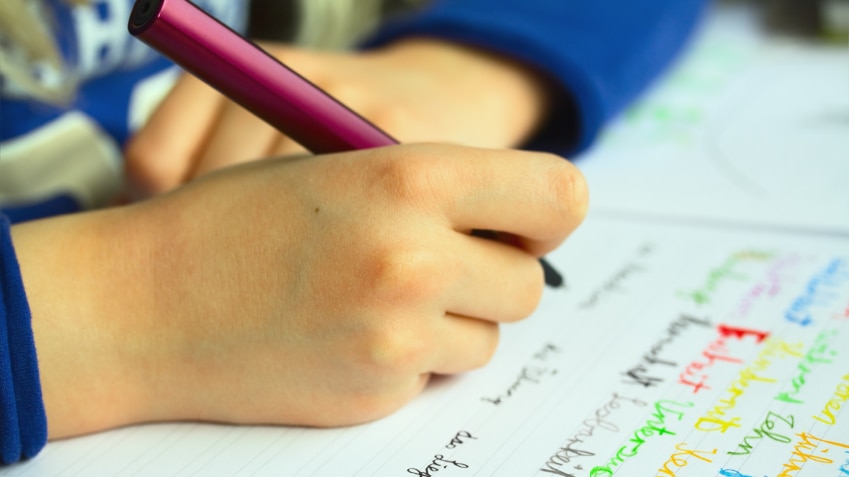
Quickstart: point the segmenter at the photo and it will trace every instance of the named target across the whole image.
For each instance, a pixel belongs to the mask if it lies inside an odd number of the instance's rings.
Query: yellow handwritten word
[[[740,370],[737,377],[726,390],[727,396],[721,400],[708,411],[706,415],[699,418],[694,427],[699,430],[707,432],[718,431],[722,433],[733,427],[740,427],[739,417],[726,418],[726,414],[736,407],[738,399],[753,382],[774,383],[776,379],[763,376],[757,373],[767,370],[775,360],[790,357],[801,357],[804,343],[789,343],[782,340],[770,338],[766,341],[762,350],[758,354],[751,364]]]
[[[642,445],[646,443],[646,438],[665,435],[675,435],[675,432],[666,429],[666,421],[668,417],[673,416],[679,421],[683,418],[684,412],[672,408],[689,408],[693,406],[693,402],[678,402],[667,400],[659,400],[654,405],[655,410],[644,425],[633,433],[633,437],[628,441],[634,445],[621,446],[614,456],[603,466],[596,466],[590,472],[590,477],[612,476],[615,468],[619,466],[627,459],[637,455]]]
[[[838,384],[833,396],[824,406],[820,413],[823,417],[816,415],[812,417],[818,421],[828,425],[832,425],[836,423],[836,419],[834,415],[833,411],[839,411],[841,407],[841,403],[845,403],[849,398],[849,374],[843,376],[842,380],[845,381]]]
[[[819,455],[815,455],[813,451],[821,446],[825,448],[820,450],[820,454],[827,454],[834,447],[840,447],[845,449],[849,449],[849,444],[826,440],[817,437],[811,434],[803,432],[796,435],[801,439],[796,444],[790,458],[782,467],[782,472],[776,477],[793,477],[793,473],[799,471],[807,461],[826,464],[834,463],[832,459]]]
[[[705,283],[700,289],[687,292],[679,292],[679,296],[690,299],[697,305],[701,305],[709,303],[712,295],[721,283],[730,279],[739,280],[744,280],[748,278],[746,275],[735,271],[734,268],[744,261],[766,261],[772,258],[773,254],[765,252],[751,251],[741,251],[734,254],[726,260],[724,264],[717,268],[710,271]]]
[[[663,475],[671,477],[675,477],[676,473],[670,469],[670,465],[679,469],[688,465],[689,461],[683,457],[690,456],[707,463],[711,463],[713,460],[706,456],[707,454],[716,455],[717,449],[710,451],[689,450],[685,448],[686,443],[679,443],[675,448],[678,452],[672,454],[669,459],[665,462],[663,467],[657,471],[659,475]]]

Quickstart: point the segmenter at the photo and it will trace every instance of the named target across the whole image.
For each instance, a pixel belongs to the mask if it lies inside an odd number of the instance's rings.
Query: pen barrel
[[[372,124],[254,44],[243,37],[187,0],[137,0],[129,21],[129,32],[182,67],[314,153],[330,153],[379,147],[397,144],[396,140]]]

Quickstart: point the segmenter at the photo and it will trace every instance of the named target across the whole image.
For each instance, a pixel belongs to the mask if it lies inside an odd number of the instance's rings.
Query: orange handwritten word
[[[703,416],[698,419],[694,427],[699,430],[707,432],[718,431],[722,433],[733,427],[740,427],[740,417],[726,418],[727,414],[736,407],[737,401],[753,383],[759,382],[766,383],[774,383],[776,379],[763,376],[758,374],[768,369],[775,360],[787,358],[789,356],[800,358],[804,343],[790,343],[777,339],[769,339],[752,363],[740,370],[737,377],[726,390],[727,396],[719,401]]]
[[[753,336],[759,345],[770,333],[761,331],[743,328],[738,328],[720,324],[717,328],[719,337],[708,345],[701,353],[707,360],[695,360],[689,363],[679,375],[678,383],[692,387],[694,395],[702,389],[711,389],[706,383],[708,376],[703,370],[711,367],[718,361],[738,364],[743,363],[741,359],[729,356],[727,342],[732,338],[741,341],[748,336]]]
[[[813,416],[813,419],[828,425],[832,425],[836,423],[834,412],[840,410],[841,404],[849,400],[849,374],[843,376],[842,380],[845,381],[838,384],[833,396],[824,406],[820,414]]]
[[[663,475],[671,477],[675,477],[676,475],[675,471],[669,468],[673,466],[677,468],[676,470],[686,466],[690,462],[684,457],[688,456],[693,457],[707,463],[711,463],[713,460],[706,456],[707,454],[714,455],[718,452],[715,448],[711,451],[690,450],[685,448],[686,443],[679,443],[675,448],[678,452],[672,454],[669,459],[665,462],[663,467],[657,470],[658,475]]]
[[[807,461],[826,464],[833,464],[833,460],[822,455],[815,454],[814,451],[821,446],[824,447],[818,452],[821,454],[827,454],[834,447],[849,449],[849,444],[826,440],[817,437],[811,434],[803,432],[796,435],[801,439],[794,445],[794,450],[790,458],[782,467],[782,472],[776,477],[793,477],[793,473],[799,471]]]

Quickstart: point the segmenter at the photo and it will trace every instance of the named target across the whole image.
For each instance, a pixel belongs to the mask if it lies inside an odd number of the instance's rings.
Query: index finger
[[[426,195],[439,206],[454,229],[466,233],[476,230],[494,230],[515,236],[517,244],[530,253],[540,256],[554,249],[582,222],[588,207],[587,185],[580,171],[567,160],[550,154],[510,150],[495,150],[439,145],[417,145],[422,154],[405,155],[404,161],[421,161],[426,165],[416,172],[417,178],[412,180],[413,188],[425,188],[414,192]]]

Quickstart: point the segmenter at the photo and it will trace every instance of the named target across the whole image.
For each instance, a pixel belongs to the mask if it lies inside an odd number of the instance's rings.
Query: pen
[[[322,154],[397,145],[398,141],[307,80],[259,47],[202,10],[188,0],[136,0],[128,24],[129,32],[229,98],[239,104],[313,153]],[[563,278],[547,263],[541,259],[546,283],[555,287],[562,286]]]

